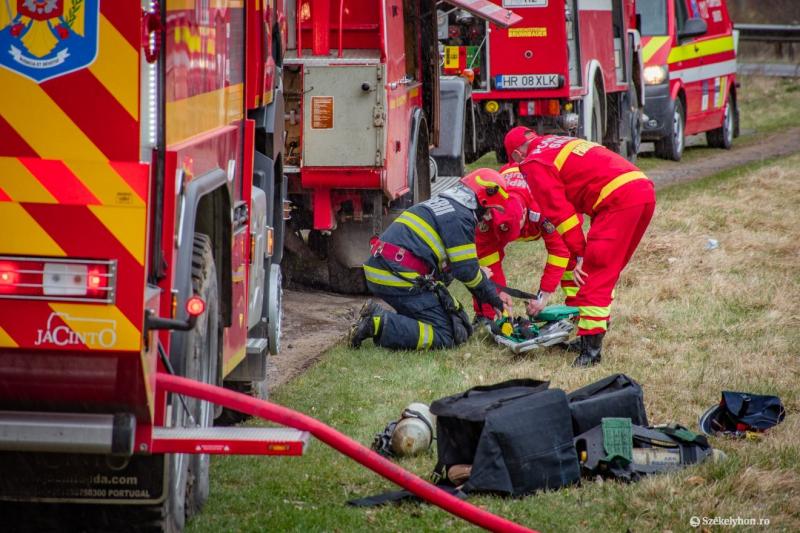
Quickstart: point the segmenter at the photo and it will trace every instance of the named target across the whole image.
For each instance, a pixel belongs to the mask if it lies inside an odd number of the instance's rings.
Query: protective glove
[[[552,293],[546,292],[540,290],[537,294],[537,298],[528,301],[526,307],[526,311],[529,317],[534,317],[540,313],[547,305],[547,303]]]

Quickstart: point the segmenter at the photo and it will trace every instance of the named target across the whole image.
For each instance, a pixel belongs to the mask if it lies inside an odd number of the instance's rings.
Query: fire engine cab
[[[445,138],[440,149],[434,152],[441,173],[457,173],[463,165],[461,159],[470,161],[493,149],[502,163],[506,157],[502,145],[503,136],[512,126],[520,124],[534,128],[541,133],[558,133],[584,137],[607,146],[631,158],[635,157],[639,147],[643,101],[641,46],[633,0],[495,0],[497,4],[512,10],[523,19],[509,29],[488,25],[462,10],[440,8],[438,33],[443,61],[442,105],[451,119],[450,139]],[[463,136],[465,153],[457,152]]]
[[[725,0],[637,0],[637,9],[640,16],[645,66],[644,74],[646,101],[643,139],[655,142],[656,156],[677,161],[681,159],[684,149],[686,136],[705,132],[709,146],[728,149],[739,132],[739,115],[737,103],[736,56],[737,42]]]

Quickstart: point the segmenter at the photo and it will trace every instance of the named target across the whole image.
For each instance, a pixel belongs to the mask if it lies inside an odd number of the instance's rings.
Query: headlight
[[[648,85],[656,85],[664,83],[668,78],[668,70],[666,66],[649,66],[644,69],[643,75],[645,83]]]

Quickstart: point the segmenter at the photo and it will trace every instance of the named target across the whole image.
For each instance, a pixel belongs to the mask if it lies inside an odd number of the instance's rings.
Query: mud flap
[[[167,462],[166,455],[139,455],[128,458],[119,458],[101,455],[76,454],[3,452],[0,456],[0,501],[56,502],[113,504],[122,503],[159,504],[167,496],[165,475]]]
[[[465,144],[473,141],[473,132],[464,131],[468,122],[465,115],[471,90],[463,77],[442,77],[440,81],[440,103],[441,115],[448,117],[448,122],[451,127],[440,129],[439,145],[431,151],[431,155],[436,162],[438,174],[442,176],[463,176],[465,172]]]

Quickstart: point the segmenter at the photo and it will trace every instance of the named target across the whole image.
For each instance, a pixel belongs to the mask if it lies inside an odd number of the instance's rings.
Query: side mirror
[[[708,29],[707,24],[704,19],[698,17],[687,19],[683,30],[679,34],[679,38],[683,39],[701,36],[707,33]]]

